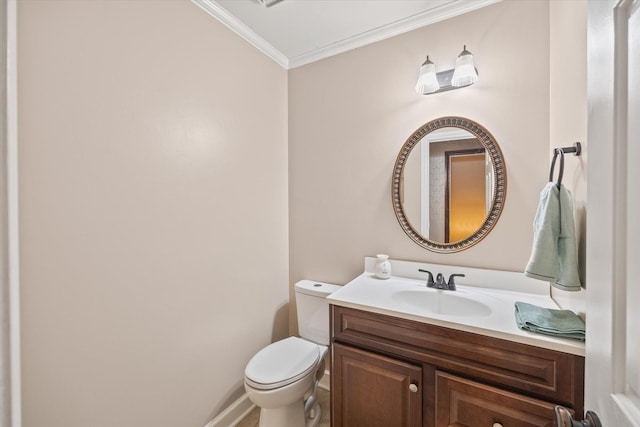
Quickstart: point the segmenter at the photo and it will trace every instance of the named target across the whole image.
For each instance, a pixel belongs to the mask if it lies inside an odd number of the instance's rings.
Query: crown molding
[[[354,49],[405,33],[431,24],[481,8],[501,1],[503,0],[483,0],[476,2],[469,2],[457,0],[450,3],[434,9],[402,19],[392,23],[357,35],[332,44],[289,59],[289,69],[294,68],[336,55]]]
[[[289,58],[224,9],[214,0],[190,0],[193,2],[280,65],[286,69],[291,69],[373,43],[459,15],[502,1],[503,0],[483,0],[472,2],[460,0],[454,0],[447,4],[377,28],[308,52],[304,54]]]
[[[220,6],[213,0],[190,0],[195,4],[229,28],[284,68],[289,70],[289,59],[277,49],[257,34],[247,26]]]

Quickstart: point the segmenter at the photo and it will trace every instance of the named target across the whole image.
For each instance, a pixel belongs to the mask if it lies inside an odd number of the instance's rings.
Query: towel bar
[[[573,147],[563,147],[554,149],[554,154],[551,165],[549,178],[549,182],[552,182],[554,173],[555,165],[558,155],[560,155],[560,165],[558,178],[557,185],[559,189],[563,178],[564,166],[564,153],[574,153],[575,156],[580,156],[582,150],[580,142],[576,142]]]

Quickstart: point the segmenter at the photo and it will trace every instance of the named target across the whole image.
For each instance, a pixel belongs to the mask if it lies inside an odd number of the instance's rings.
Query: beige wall
[[[23,397],[24,427],[48,426],[55,427],[201,427],[242,392],[243,367],[257,349],[287,333],[288,271],[287,130],[287,72],[188,1],[18,1],[20,222]]]
[[[549,4],[542,1],[507,1],[293,70],[289,74],[290,255],[290,281],[294,282],[303,277],[343,284],[362,271],[363,256],[387,252],[392,258],[519,271],[523,270],[529,258],[532,241],[532,224],[540,191],[547,181],[549,154]],[[396,220],[391,203],[391,172],[400,147],[414,130],[428,121],[446,115],[464,116],[481,123],[495,136],[505,156],[508,178],[506,204],[496,227],[482,242],[467,250],[454,254],[438,254],[422,249],[405,235]],[[428,96],[417,95],[414,91],[418,68],[428,53],[440,71],[452,67],[464,44],[475,55],[480,81],[470,88]]]
[[[586,271],[586,247],[587,243],[586,228],[587,200],[587,164],[589,151],[587,133],[587,0],[565,0],[550,2],[550,138],[550,162],[553,148],[571,146],[577,141],[581,141],[583,152],[578,158],[571,154],[565,156],[565,170],[562,182],[574,193],[576,226],[580,264],[579,271],[583,286],[589,286],[585,283]],[[584,314],[586,310],[586,293],[565,292],[553,288],[553,296],[563,307]],[[556,179],[558,170],[556,165]]]

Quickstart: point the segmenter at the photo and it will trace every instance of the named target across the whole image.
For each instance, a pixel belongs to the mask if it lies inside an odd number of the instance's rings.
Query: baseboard
[[[207,424],[205,427],[232,427],[239,423],[242,419],[248,415],[255,406],[250,400],[247,394],[245,392],[243,395]]]
[[[255,406],[249,399],[247,394],[245,393],[211,421],[204,426],[207,427],[232,427],[237,424],[253,410]],[[326,369],[324,375],[319,382],[318,387],[326,391],[330,391],[330,372]]]

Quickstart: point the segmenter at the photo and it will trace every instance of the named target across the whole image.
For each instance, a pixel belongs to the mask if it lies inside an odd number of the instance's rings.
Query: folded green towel
[[[585,341],[585,325],[581,318],[570,310],[558,310],[545,308],[522,302],[515,302],[515,314],[517,325],[521,329],[548,335]]]

